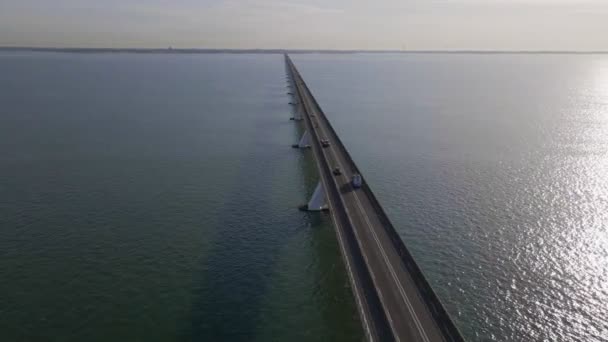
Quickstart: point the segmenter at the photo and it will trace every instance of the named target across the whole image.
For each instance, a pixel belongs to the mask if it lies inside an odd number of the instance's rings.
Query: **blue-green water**
[[[302,131],[289,118],[284,76],[284,61],[281,55],[182,55],[1,53],[0,64],[0,340],[15,341],[220,341],[311,341],[362,340],[362,332],[328,215],[311,215],[295,210],[312,193],[316,180],[314,163],[306,153],[289,148]],[[325,55],[293,55],[297,66],[466,338],[472,341],[608,341],[608,56],[580,55],[371,54]]]
[[[356,340],[363,336],[328,215],[305,215],[296,209],[314,189],[314,162],[290,147],[300,132],[289,119],[282,56],[202,55],[190,56],[138,55],[3,54],[0,58],[0,335],[1,341],[182,341]]]
[[[298,55],[293,59],[387,211],[398,230],[467,338],[476,341],[608,341],[608,55],[553,55],[415,54],[393,55],[356,54],[352,55]]]

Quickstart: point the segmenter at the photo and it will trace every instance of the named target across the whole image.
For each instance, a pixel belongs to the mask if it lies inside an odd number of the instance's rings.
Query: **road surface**
[[[287,63],[298,104],[303,110],[305,126],[312,136],[312,146],[326,192],[331,213],[337,230],[342,253],[345,259],[368,340],[423,341],[461,341],[462,338],[403,244],[371,191],[365,182],[361,189],[355,189],[351,183],[352,175],[360,173],[324,114],[312,96],[291,60],[286,56]],[[327,139],[331,145],[324,148],[320,145],[319,139]],[[337,176],[330,173],[337,166],[343,174]]]

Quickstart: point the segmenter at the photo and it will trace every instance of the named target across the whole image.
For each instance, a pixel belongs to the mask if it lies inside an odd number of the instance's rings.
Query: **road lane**
[[[329,165],[324,164],[325,159],[319,159],[317,165],[321,179],[326,189],[328,203],[333,221],[337,232],[338,241],[342,255],[344,259],[349,277],[367,338],[370,341],[391,341],[393,338],[386,323],[385,313],[380,309],[379,300],[375,293],[371,279],[368,273],[352,230],[350,219],[344,209],[337,187],[327,186],[334,182]],[[304,115],[304,124],[311,134],[313,139],[311,146],[314,154],[319,157],[322,153],[322,149],[319,143],[319,138],[308,115]],[[303,97],[300,93],[300,87],[296,85],[296,92],[300,102]],[[299,82],[291,80],[294,85]]]
[[[330,169],[339,166],[343,173],[339,176],[328,175],[333,178],[327,187],[331,187],[332,182],[337,187],[354,235],[364,261],[393,334],[393,338],[398,341],[458,341],[462,338],[458,335],[444,336],[446,326],[441,326],[436,319],[436,307],[429,307],[415,281],[410,273],[387,231],[382,219],[372,201],[362,189],[353,189],[350,179],[357,171],[327,119],[314,100],[293,64],[288,60],[296,81],[300,102],[304,109],[307,124],[310,125],[316,139],[329,139],[330,146],[315,152],[328,164]],[[318,127],[314,127],[313,121],[318,123]],[[316,148],[320,144],[316,140]]]
[[[363,207],[357,190],[353,189],[349,180],[354,173],[350,168],[348,163],[334,150],[337,143],[336,137],[327,130],[327,123],[323,116],[311,106],[309,98],[304,97],[304,101],[308,103],[312,113],[318,118],[319,125],[318,129],[322,136],[330,141],[330,146],[324,149],[324,154],[333,167],[341,167],[342,175],[336,177],[340,186],[342,195],[349,210],[351,218],[355,223],[354,228],[357,239],[360,243],[363,255],[370,270],[381,301],[387,313],[389,323],[397,341],[404,336],[409,340],[429,342],[428,336],[412,306],[411,301],[403,289],[400,280],[396,275],[394,267],[377,235],[375,227],[382,227],[378,220],[372,221],[366,213],[369,210],[373,210],[371,206]],[[434,340],[441,340],[441,336],[436,336]]]

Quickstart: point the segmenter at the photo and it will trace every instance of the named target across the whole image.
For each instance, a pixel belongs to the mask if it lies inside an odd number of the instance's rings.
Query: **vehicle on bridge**
[[[362,179],[360,174],[354,174],[352,177],[352,186],[355,188],[360,188],[362,184]]]
[[[363,180],[349,154],[320,108],[289,57],[285,54],[288,72],[292,77],[292,91],[299,96],[289,99],[294,102],[299,102],[297,120],[304,120],[309,135],[300,142],[313,144],[312,152],[320,175],[320,179],[309,202],[301,209],[311,211],[330,209],[338,242],[366,337],[360,338],[369,341],[387,341],[464,342],[463,338],[439,299],[422,273],[412,256],[368,185],[363,189]],[[341,166],[345,166],[346,174],[341,171]],[[315,130],[316,124],[323,126]]]

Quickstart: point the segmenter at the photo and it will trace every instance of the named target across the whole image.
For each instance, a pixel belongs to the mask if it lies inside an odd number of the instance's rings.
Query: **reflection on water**
[[[533,340],[568,341],[608,341],[608,151],[608,56],[510,55],[399,55],[297,56],[294,60],[400,231],[467,337],[472,340],[528,341]]]
[[[0,341],[311,341],[360,340],[362,332],[329,218],[309,215],[296,209],[313,189],[314,165],[290,145],[300,134],[290,120],[285,87],[284,58],[280,55],[203,55],[0,53],[0,314]]]
[[[62,340],[191,340],[196,338],[234,340],[358,340],[362,334],[330,222],[295,210],[314,186],[314,164],[289,146],[299,134],[288,119],[282,56],[194,55],[190,56],[29,54],[0,56],[0,246],[0,338],[4,340],[43,340],[50,335]],[[293,59],[430,280],[468,339],[482,341],[608,341],[608,57],[603,55],[448,55],[444,54],[354,55],[296,55]]]

